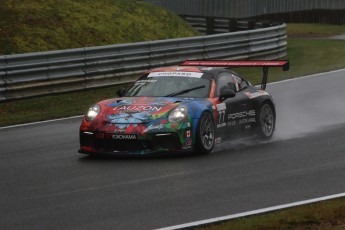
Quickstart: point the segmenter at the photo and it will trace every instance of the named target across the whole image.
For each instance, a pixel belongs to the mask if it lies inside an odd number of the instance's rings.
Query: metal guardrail
[[[65,92],[87,89],[106,86],[131,82],[138,78],[139,74],[150,68],[177,64],[186,59],[276,59],[286,56],[286,24],[282,24],[277,26],[260,29],[213,35],[135,43],[64,50],[23,54],[0,56],[0,101]]]
[[[266,20],[267,21],[244,20],[232,18],[207,17],[205,17],[187,15],[179,15],[186,21],[194,28],[203,34],[215,34],[240,31],[246,30],[259,29],[280,25],[281,22],[270,21]]]

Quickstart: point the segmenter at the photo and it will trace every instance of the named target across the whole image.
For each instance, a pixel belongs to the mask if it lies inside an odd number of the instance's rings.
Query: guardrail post
[[[214,30],[214,17],[207,17],[206,20],[206,34],[209,35],[213,34]]]
[[[248,21],[248,29],[251,30],[255,29],[256,27],[256,22],[254,21]]]
[[[236,22],[237,24],[237,19],[233,18],[230,18],[229,21],[229,32],[233,32],[237,31]]]
[[[270,27],[270,22],[263,22],[262,24],[262,28],[266,28]]]

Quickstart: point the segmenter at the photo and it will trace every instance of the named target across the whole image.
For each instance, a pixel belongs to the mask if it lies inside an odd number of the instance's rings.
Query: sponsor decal
[[[139,112],[143,111],[158,112],[163,108],[162,106],[158,106],[144,105],[124,105],[120,106],[115,106],[113,110],[117,111],[130,112]]]
[[[237,125],[237,121],[235,120],[231,121],[230,120],[227,124],[227,126],[236,126]]]
[[[246,92],[245,91],[245,95],[249,97],[251,99],[266,95],[269,95],[269,93],[265,91],[261,90],[258,90],[258,91],[254,93]]]
[[[239,124],[254,123],[256,122],[255,118],[246,118],[239,120]]]
[[[186,149],[190,149],[192,144],[191,133],[190,129],[189,131],[188,129],[185,134],[184,146],[181,148]]]
[[[183,151],[184,150],[191,149],[193,147],[190,145],[186,146],[182,146]]]
[[[149,74],[148,77],[167,77],[171,76],[178,77],[186,77],[201,78],[203,74],[204,73],[188,72],[153,72]]]
[[[121,111],[120,113],[109,115],[109,117],[108,118],[110,123],[118,124],[135,123],[142,123],[148,120],[149,116],[149,113],[147,112],[143,112],[133,111],[136,113],[125,113],[129,111],[123,112]]]
[[[134,83],[134,85],[144,85],[148,83],[154,83],[158,81],[153,79],[152,80],[150,79],[146,80],[139,80]]]
[[[138,134],[113,134],[112,137],[112,139],[117,140],[138,140]]]
[[[249,111],[245,111],[237,113],[233,113],[228,115],[228,120],[233,120],[239,118],[244,118],[248,117],[255,116],[255,110],[251,110]]]
[[[251,129],[251,125],[249,124],[250,125],[245,125],[245,128],[246,130]]]
[[[216,105],[217,106],[217,110],[219,111],[224,110],[226,110],[226,104],[225,103],[221,103]]]
[[[155,79],[142,79],[144,80],[139,80],[135,82],[138,83],[148,83],[146,82],[153,83],[158,81]]]
[[[162,124],[158,124],[160,125],[150,125],[143,131],[144,133],[147,132],[154,130],[159,130],[164,128],[164,125]]]
[[[212,67],[205,67],[200,70],[208,70],[209,71],[213,69]]]
[[[225,121],[224,123],[217,124],[217,128],[225,127],[226,125]]]
[[[186,138],[185,142],[185,146],[191,146],[192,144],[192,139],[190,138]]]
[[[120,125],[112,123],[108,123],[104,126],[111,128],[110,127],[112,128],[112,132],[125,132],[126,128],[131,124],[120,124]]]
[[[186,132],[186,136],[187,138],[191,137],[191,131],[189,130],[187,131]]]

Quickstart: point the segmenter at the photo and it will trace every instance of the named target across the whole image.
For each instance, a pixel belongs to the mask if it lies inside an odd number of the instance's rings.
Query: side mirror
[[[232,90],[228,88],[223,88],[225,89],[221,89],[219,99],[221,101],[227,100],[225,99],[230,98],[237,96],[236,95],[235,91]]]
[[[121,88],[117,90],[117,94],[120,98],[121,97],[125,94],[126,90],[124,87],[121,87]]]

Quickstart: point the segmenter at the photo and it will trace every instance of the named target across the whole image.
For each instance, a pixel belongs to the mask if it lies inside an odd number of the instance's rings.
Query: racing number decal
[[[220,128],[226,126],[225,116],[226,114],[226,104],[224,103],[219,103],[221,104],[217,104],[217,109],[219,114],[218,115],[218,121],[217,128]]]
[[[225,110],[218,111],[219,113],[218,125],[219,124],[223,124],[225,121]]]

